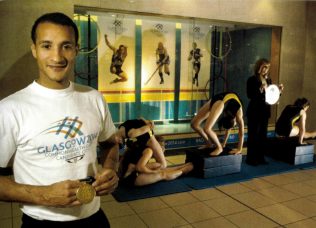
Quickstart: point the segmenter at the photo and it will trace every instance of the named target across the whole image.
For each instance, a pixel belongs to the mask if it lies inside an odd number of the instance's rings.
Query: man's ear
[[[34,43],[31,45],[31,49],[33,57],[36,59],[37,57],[35,44]]]

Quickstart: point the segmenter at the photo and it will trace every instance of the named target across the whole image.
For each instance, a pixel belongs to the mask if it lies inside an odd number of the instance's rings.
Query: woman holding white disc
[[[270,117],[271,113],[271,103],[266,102],[266,90],[272,83],[270,76],[269,78],[270,62],[266,59],[262,58],[257,61],[254,68],[254,75],[247,79],[247,95],[249,99],[249,102],[247,110],[248,128],[247,150],[247,154],[246,163],[250,165],[254,165],[267,164],[264,158],[264,149],[266,141],[267,135],[268,121]],[[278,87],[281,92],[283,89],[283,85],[281,83]]]

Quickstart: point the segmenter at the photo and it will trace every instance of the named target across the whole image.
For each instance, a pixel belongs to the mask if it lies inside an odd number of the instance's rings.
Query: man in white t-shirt
[[[73,71],[76,56],[78,52],[78,29],[71,19],[62,13],[50,13],[42,16],[35,21],[32,30],[32,37],[33,43],[31,47],[32,53],[38,64],[39,70],[39,76],[32,84],[0,101],[0,167],[6,167],[11,163],[13,164],[14,180],[0,176],[0,201],[8,201],[19,202],[23,211],[22,228],[46,227],[109,227],[109,222],[100,207],[100,196],[113,192],[119,180],[116,174],[118,161],[118,147],[113,138],[116,131],[107,104],[99,92],[89,87],[76,84],[70,81],[69,78]],[[97,155],[96,151],[98,144],[106,158],[101,168],[97,162]]]

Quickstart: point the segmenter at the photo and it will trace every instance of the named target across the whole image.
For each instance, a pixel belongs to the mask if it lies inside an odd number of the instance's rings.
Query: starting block
[[[269,138],[267,141],[266,155],[271,157],[277,160],[283,161],[290,164],[297,165],[308,163],[310,163],[314,161],[314,145],[312,144],[306,144],[302,145],[298,143],[298,138],[296,137],[277,137],[275,138]]]
[[[218,156],[212,156],[208,155],[213,151],[209,148],[204,149],[194,149],[186,150],[186,158],[185,162],[192,162],[194,166],[193,173],[197,176],[203,178],[208,178],[230,174],[240,172],[241,168],[242,156],[241,154],[235,155],[231,155],[227,153],[231,149],[226,149]]]

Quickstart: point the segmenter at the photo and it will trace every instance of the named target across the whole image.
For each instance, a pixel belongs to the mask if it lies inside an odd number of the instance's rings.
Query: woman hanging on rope
[[[105,39],[105,42],[106,44],[113,52],[110,69],[111,74],[115,74],[119,77],[110,82],[111,84],[114,83],[123,82],[127,81],[128,78],[126,73],[122,70],[122,66],[127,55],[127,48],[126,46],[121,44],[118,49],[111,45],[112,44],[108,41],[107,34],[104,35]]]
[[[163,84],[164,82],[164,81],[162,70],[163,66],[164,68],[164,73],[167,73],[165,74],[170,75],[169,67],[170,61],[169,56],[165,47],[164,47],[162,42],[160,42],[158,43],[158,47],[156,50],[156,63],[158,68],[159,66],[159,72],[160,80],[161,78],[160,84]]]

